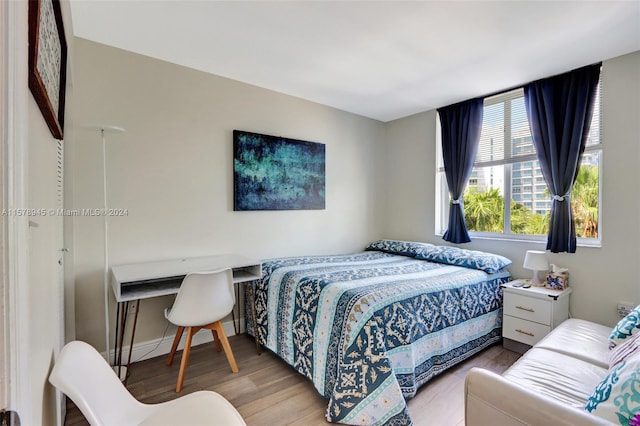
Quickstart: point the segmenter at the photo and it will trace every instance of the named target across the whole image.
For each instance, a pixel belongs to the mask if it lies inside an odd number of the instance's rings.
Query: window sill
[[[474,240],[497,241],[524,243],[536,243],[546,245],[547,240],[546,236],[532,236],[528,235],[506,234],[485,233],[475,232],[469,232],[472,241]],[[601,248],[602,244],[600,239],[593,239],[577,238],[577,246],[580,247]],[[436,231],[435,236],[442,238],[445,232],[437,233]]]

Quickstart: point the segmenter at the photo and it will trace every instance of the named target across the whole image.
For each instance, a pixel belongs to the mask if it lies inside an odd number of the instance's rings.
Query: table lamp
[[[533,285],[542,286],[543,284],[538,277],[538,271],[548,271],[549,265],[546,258],[546,254],[544,251],[528,250],[526,254],[523,266],[526,270],[527,269],[533,270],[533,275],[531,280]]]

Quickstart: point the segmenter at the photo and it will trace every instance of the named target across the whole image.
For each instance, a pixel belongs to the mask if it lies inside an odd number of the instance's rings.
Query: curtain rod
[[[546,77],[534,80],[524,83],[516,85],[506,89],[502,89],[498,91],[483,95],[478,96],[458,102],[436,108],[436,110],[463,103],[473,99],[481,98],[484,99],[505,93],[522,87],[528,84],[539,81],[560,76],[565,74],[596,65],[602,66],[602,61],[597,62],[577,68],[564,72],[556,74]]]

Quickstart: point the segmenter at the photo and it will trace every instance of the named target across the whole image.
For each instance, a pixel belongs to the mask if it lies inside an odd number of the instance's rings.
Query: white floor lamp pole
[[[105,326],[105,357],[110,366],[112,364],[110,354],[110,339],[109,316],[109,293],[108,295],[109,282],[108,233],[108,217],[107,188],[107,170],[106,141],[105,132],[124,132],[125,128],[109,125],[88,124],[80,126],[86,128],[100,130],[101,134],[102,149],[103,193],[103,222],[104,244],[104,268],[103,272],[104,300]]]

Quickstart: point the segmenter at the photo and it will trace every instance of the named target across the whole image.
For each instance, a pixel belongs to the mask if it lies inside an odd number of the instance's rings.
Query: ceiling
[[[474,97],[492,93],[592,63],[640,50],[640,1],[316,1],[110,0],[70,0],[74,35],[83,38],[298,97],[385,122]]]

